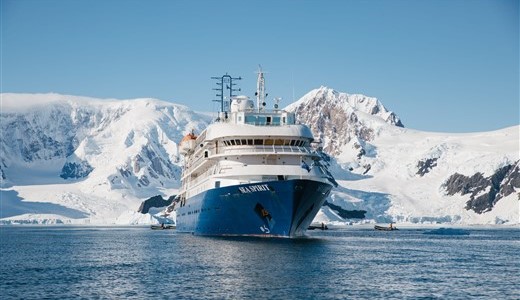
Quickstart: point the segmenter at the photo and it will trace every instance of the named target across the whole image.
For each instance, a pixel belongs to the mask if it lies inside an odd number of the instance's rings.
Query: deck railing
[[[255,146],[231,146],[219,147],[218,152],[215,153],[216,148],[207,149],[209,152],[208,159],[216,155],[237,155],[253,153],[256,154],[297,154],[304,155],[315,154],[317,155],[314,149],[308,147],[292,146],[259,145]],[[196,154],[198,157],[194,159],[191,163],[185,166],[185,168],[195,168],[207,160],[202,151],[201,151]]]
[[[218,154],[230,154],[257,153],[273,153],[280,154],[289,153],[310,154],[314,152],[314,150],[310,148],[306,147],[292,146],[279,146],[271,145],[273,146],[266,145],[261,146],[229,146],[221,148]]]

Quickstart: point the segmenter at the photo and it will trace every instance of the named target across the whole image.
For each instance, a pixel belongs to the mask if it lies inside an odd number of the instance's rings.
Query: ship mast
[[[259,64],[259,69],[257,73],[258,74],[257,83],[257,90],[255,94],[256,94],[257,98],[257,107],[259,113],[262,107],[266,105],[265,101],[265,97],[268,95],[265,92],[265,81],[264,74],[260,65]]]
[[[219,92],[215,95],[221,99],[213,100],[215,102],[220,102],[221,105],[220,112],[224,112],[225,111],[224,106],[225,99],[224,90],[225,88],[229,90],[229,102],[230,100],[229,106],[231,106],[232,97],[237,96],[232,93],[236,91],[241,91],[240,87],[237,89],[233,87],[237,85],[232,81],[235,80],[239,80],[243,79],[241,77],[237,77],[237,78],[231,76],[226,73],[226,74],[220,77],[211,77],[211,79],[213,79],[217,80],[217,84],[218,88],[216,88],[212,89],[217,91]]]

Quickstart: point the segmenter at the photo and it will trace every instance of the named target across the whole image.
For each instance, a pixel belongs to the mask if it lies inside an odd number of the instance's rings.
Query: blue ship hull
[[[303,235],[332,189],[330,184],[316,181],[300,179],[302,180],[271,181],[253,184],[238,185],[212,189],[192,197],[182,206],[177,209],[177,231],[188,232],[199,235],[225,235],[268,236],[293,237]]]

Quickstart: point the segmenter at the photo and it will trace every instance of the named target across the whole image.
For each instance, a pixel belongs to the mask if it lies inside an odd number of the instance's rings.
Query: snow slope
[[[472,210],[464,209],[468,200],[468,196],[458,195],[450,196],[442,186],[450,176],[456,173],[471,176],[479,172],[489,176],[502,167],[509,165],[518,165],[518,135],[519,127],[513,127],[495,132],[457,135],[435,134],[403,129],[398,133],[379,136],[372,142],[377,145],[375,157],[362,157],[361,164],[373,166],[365,175],[367,179],[354,181],[342,182],[342,186],[350,189],[377,192],[388,196],[388,210],[379,213],[388,215],[389,219],[395,222],[444,222],[460,224],[475,224],[518,223],[518,195],[514,193],[497,202],[493,210],[487,213],[479,214]],[[427,173],[422,176],[418,173],[418,163],[424,160],[437,158],[436,165]]]
[[[179,185],[180,169],[176,143],[191,129],[202,130],[209,120],[208,116],[196,113],[183,106],[151,99],[117,100],[104,100],[53,94],[36,95],[16,94],[2,94],[1,135],[0,145],[3,173],[0,209],[0,218],[7,220],[30,219],[37,223],[46,222],[41,220],[51,219],[66,223],[116,223],[120,215],[137,211],[142,199],[155,195],[172,195]],[[128,222],[137,223],[143,221],[139,216]],[[56,214],[63,216],[56,218]]]
[[[180,167],[177,144],[185,133],[193,129],[200,131],[212,120],[211,114],[194,112],[184,106],[152,99],[134,99],[130,100],[100,99],[54,94],[1,94],[0,137],[0,223],[143,224],[156,223],[158,216],[136,213],[143,200],[156,195],[167,197],[175,194],[179,185]],[[327,201],[332,205],[323,207],[314,221],[335,224],[373,222],[387,222],[471,224],[518,224],[520,180],[518,176],[519,156],[519,126],[491,132],[464,134],[454,134],[423,132],[405,128],[397,115],[384,107],[376,98],[340,93],[324,86],[311,92],[286,108],[297,113],[299,121],[309,125],[317,139],[321,140],[325,151],[331,155],[332,171],[340,184]],[[334,207],[348,211],[366,211],[364,219],[343,217]],[[463,188],[459,193],[454,183],[459,183]]]

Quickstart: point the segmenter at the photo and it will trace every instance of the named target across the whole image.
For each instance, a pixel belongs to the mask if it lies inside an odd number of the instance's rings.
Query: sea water
[[[61,226],[49,227],[1,226],[0,231],[1,258],[0,279],[0,299],[261,299],[514,299],[520,299],[520,230],[516,228],[486,229],[466,228],[453,234],[448,231],[435,232],[430,229],[404,229],[388,232],[376,231],[371,228],[353,226],[346,229],[309,231],[306,238],[294,239],[202,237],[179,233],[174,230],[151,230],[146,227],[77,227]]]

